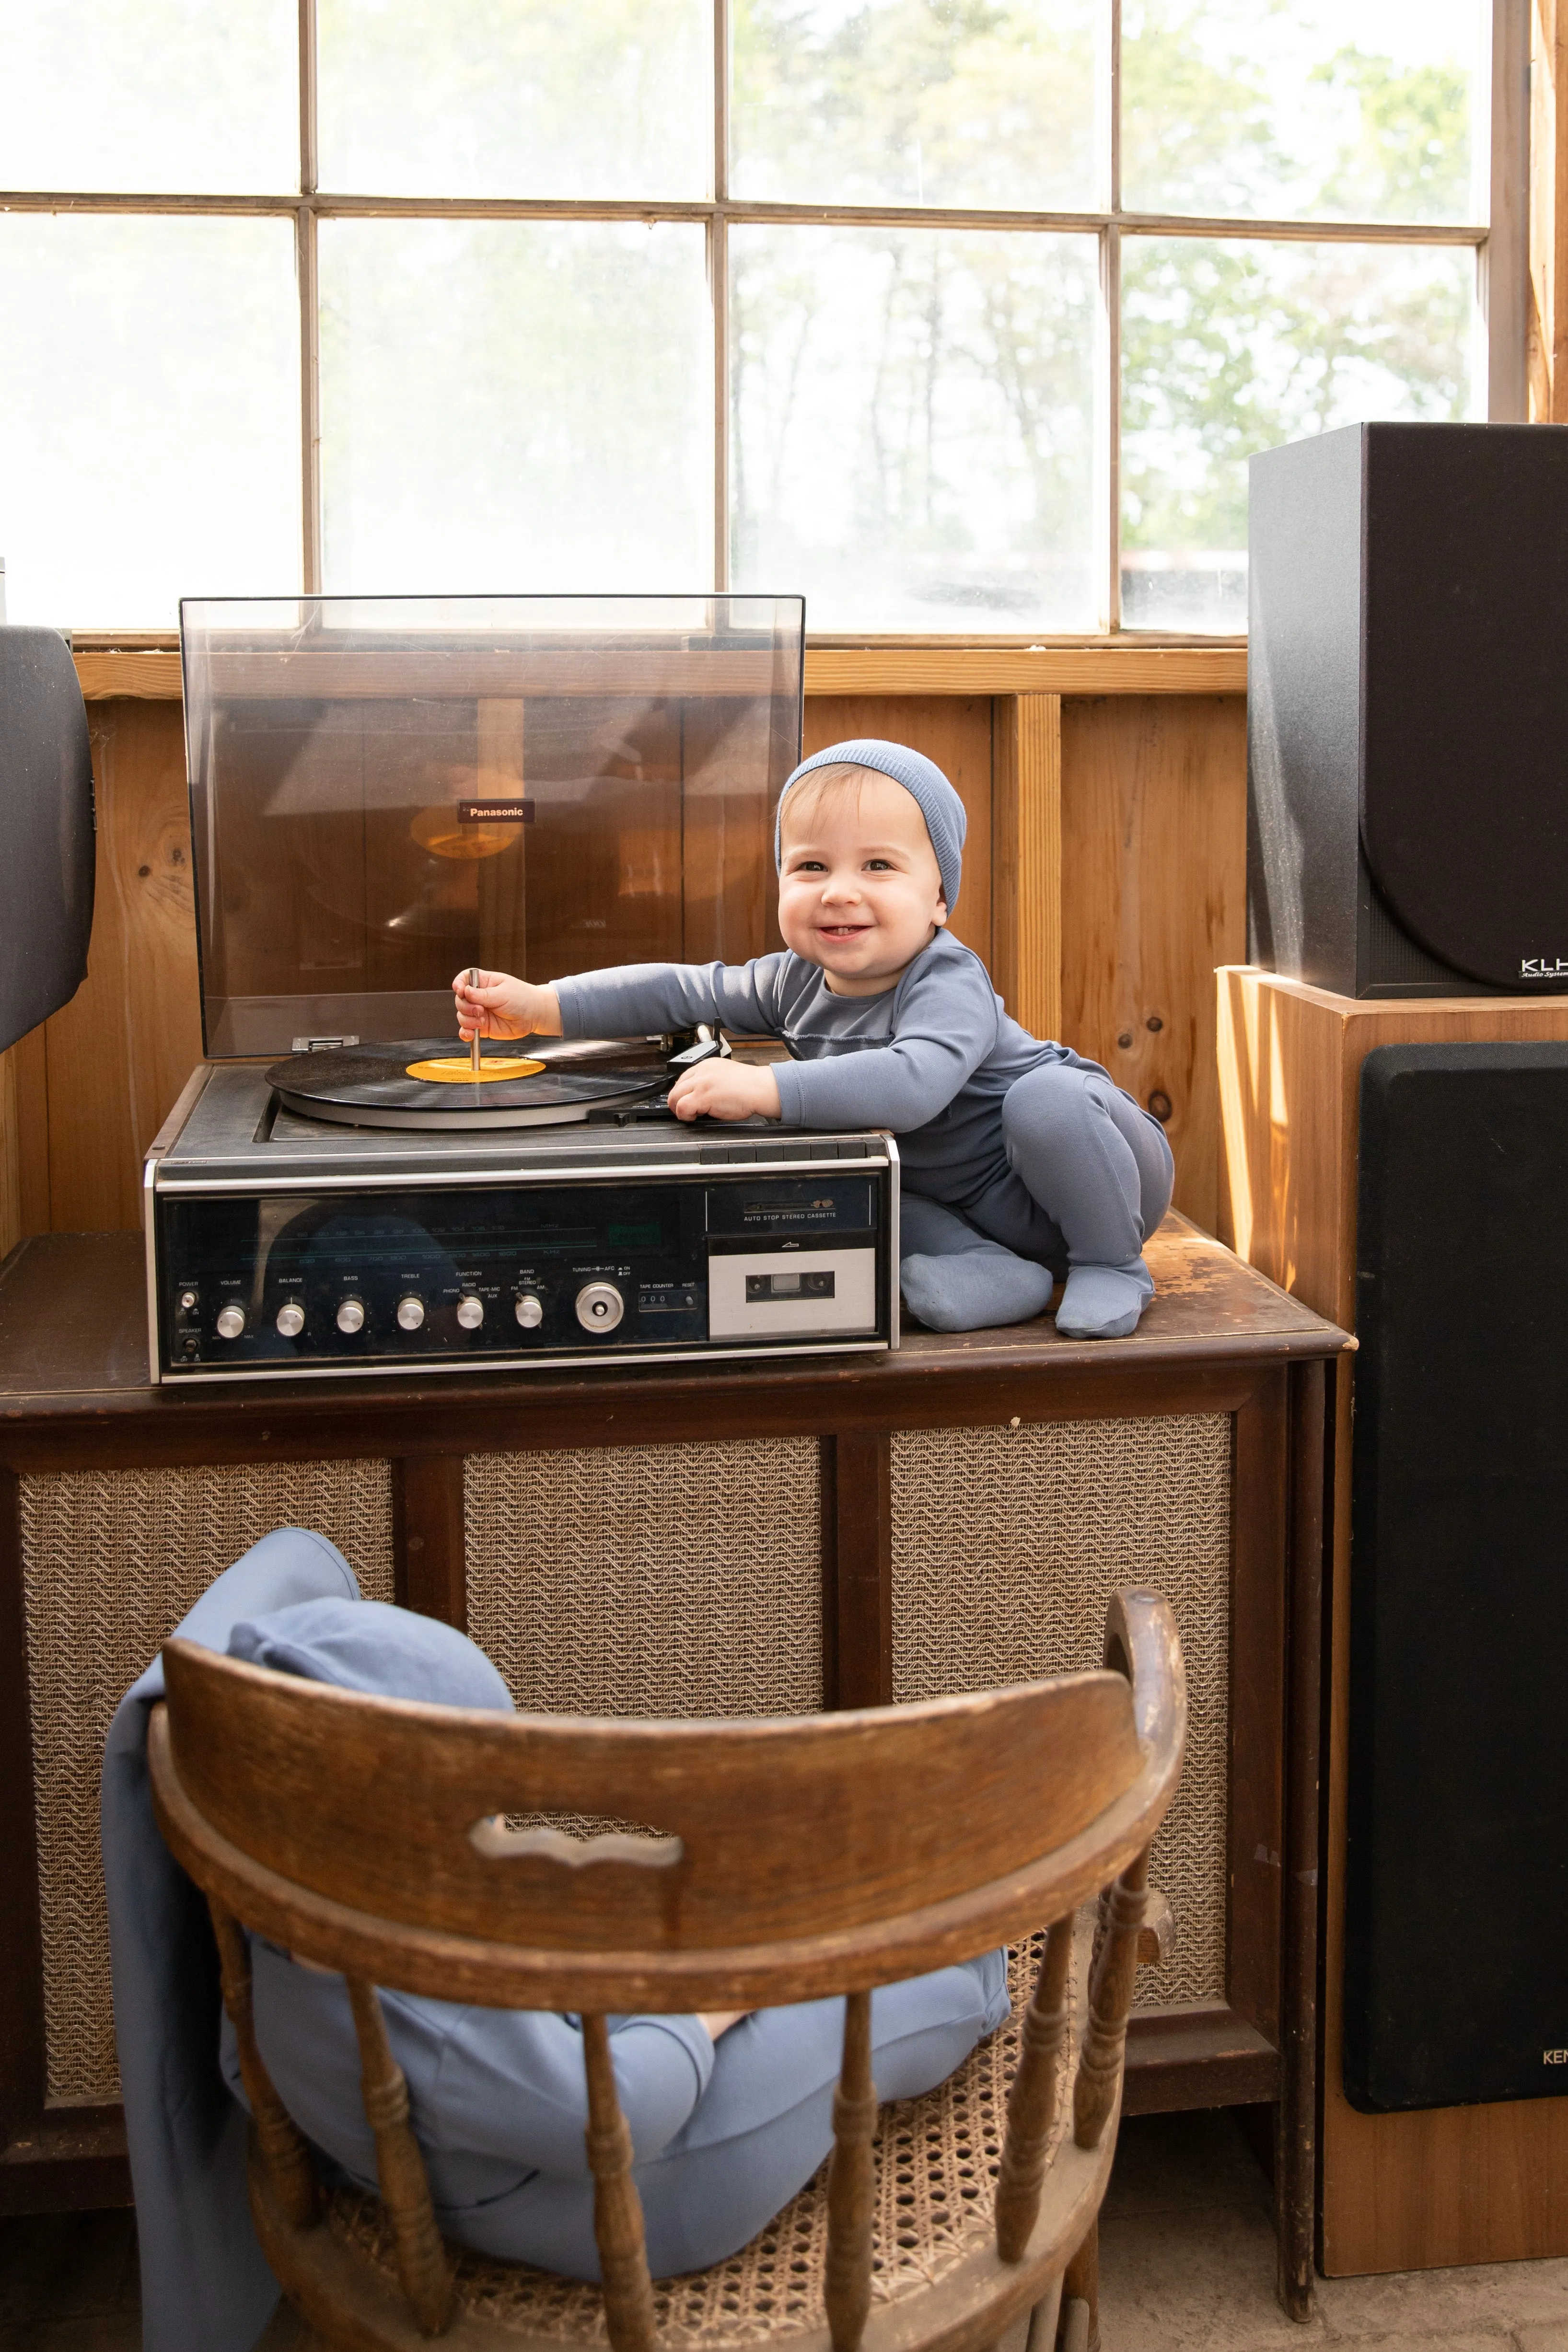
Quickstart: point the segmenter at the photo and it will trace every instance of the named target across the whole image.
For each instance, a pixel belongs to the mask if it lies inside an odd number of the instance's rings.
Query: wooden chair
[[[1175,1791],[1185,1734],[1184,1679],[1173,1621],[1162,1600],[1130,1590],[1109,1610],[1106,1671],[909,1706],[790,1719],[659,1721],[506,1717],[368,1697],[263,1670],[177,1641],[164,1645],[167,1700],[152,1714],[148,1751],[158,1820],[173,1853],[208,1896],[254,2123],[249,2185],[257,2232],[289,2299],[328,2346],[405,2352],[438,2336],[468,2352],[537,2352],[607,2338],[614,2352],[653,2352],[660,2313],[676,2344],[790,2338],[795,2352],[983,2352],[1030,2312],[1029,2352],[1092,2342],[1095,2224],[1112,2159],[1150,1842]],[[605,2023],[608,2013],[746,2009],[847,1994],[830,2164],[752,2248],[710,2272],[652,2286]],[[602,2291],[446,2246],[439,2233],[376,1985],[471,2003],[581,2012]],[[256,2044],[244,1924],[348,1979],[381,2198],[322,2194],[309,2150],[268,2081]],[[1014,1946],[1015,2018],[935,2093],[888,2111],[881,2134],[870,2062],[870,1989],[1006,1943]],[[649,1824],[655,1834],[504,1827],[499,1817],[566,1814]]]

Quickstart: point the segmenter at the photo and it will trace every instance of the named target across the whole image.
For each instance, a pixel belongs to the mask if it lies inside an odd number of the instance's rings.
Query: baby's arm
[[[504,972],[480,970],[473,982],[467,967],[452,981],[459,1034],[467,1043],[475,1034],[506,1039],[530,1035],[556,1036],[563,1034],[560,1003],[552,987],[530,984]]]
[[[466,1041],[475,1034],[500,1037],[629,1034],[644,1026],[683,1027],[702,1020],[764,1034],[774,1024],[760,966],[663,965],[624,967],[575,976],[554,986],[533,986],[501,972],[483,971],[472,984],[465,969],[453,981],[459,1032]],[[704,1114],[726,1120],[780,1114],[778,1087],[769,1068],[715,1059],[685,1074],[671,1091],[670,1107],[685,1121]]]
[[[997,1035],[997,1001],[983,965],[975,960],[918,975],[900,989],[892,1040],[887,1045],[779,1065],[775,1075],[784,1121],[786,1126],[841,1129],[858,1125],[885,1127],[901,1134],[925,1125],[945,1109],[985,1055]]]

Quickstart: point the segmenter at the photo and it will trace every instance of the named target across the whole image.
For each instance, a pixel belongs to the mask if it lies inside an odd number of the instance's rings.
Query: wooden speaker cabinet
[[[113,1706],[200,1590],[268,1527],[302,1520],[334,1538],[374,1597],[395,1597],[469,1630],[525,1707],[653,1715],[776,1713],[895,1702],[1098,1664],[1110,1591],[1143,1582],[1172,1599],[1182,1632],[1193,1711],[1185,1774],[1152,1871],[1176,1923],[1168,1961],[1143,1977],[1130,2042],[1128,2110],[1273,2100],[1289,2137],[1283,2174],[1294,2278],[1304,2283],[1310,2194],[1311,1915],[1289,1861],[1313,1852],[1324,1375],[1342,1336],[1174,1216],[1150,1247],[1160,1295],[1134,1339],[1097,1345],[1058,1341],[1050,1322],[954,1339],[916,1333],[889,1358],[643,1368],[178,1394],[146,1387],[136,1236],[46,1237],[22,1245],[0,1277],[0,1660],[8,1888],[37,1889],[0,1915],[0,2209],[108,2201],[125,2193],[97,1831],[98,1758]]]
[[[1321,2084],[1319,2259],[1329,2276],[1568,2254],[1568,2096],[1382,2114],[1357,2112],[1344,2096],[1342,2066],[1347,1758],[1349,1749],[1352,1382],[1342,1378],[1337,1415],[1334,1533],[1329,1607],[1323,2005]],[[1369,1051],[1386,1045],[1568,1040],[1568,1003],[1536,997],[1361,1001],[1247,967],[1219,973],[1219,1056],[1230,1231],[1237,1252],[1316,1310],[1353,1329],[1355,1306],[1358,1115],[1361,1064]],[[1452,1262],[1433,1275],[1452,1287],[1456,1317],[1466,1314],[1463,1237],[1457,1234]],[[1478,2007],[1491,1998],[1491,1988],[1477,1982]]]

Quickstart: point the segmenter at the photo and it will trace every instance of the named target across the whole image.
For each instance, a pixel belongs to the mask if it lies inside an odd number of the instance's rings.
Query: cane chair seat
[[[878,2190],[872,2280],[873,2332],[877,2310],[920,2295],[994,2246],[994,2186],[1000,2165],[1008,2087],[1016,2070],[1021,2026],[1044,1951],[1044,1934],[1013,1947],[1008,1958],[1013,2014],[942,2084],[921,2098],[883,2106],[876,2140]],[[735,2255],[701,2272],[654,2283],[658,2340],[665,2352],[709,2352],[709,2347],[759,2344],[826,2331],[823,2290],[827,2241],[827,2164],[771,2223]],[[444,2342],[462,2345],[464,2318],[533,2341],[587,2347],[608,2346],[604,2299],[599,2288],[451,2245],[459,2317]],[[346,2252],[384,2274],[390,2302],[396,2298],[397,2274],[394,2231],[378,2198],[342,2191],[329,2204],[327,2229]],[[1050,2153],[1054,2157],[1070,2120],[1078,2036],[1070,2035]],[[1075,2021],[1087,1969],[1091,1916],[1080,1913],[1071,1979]]]

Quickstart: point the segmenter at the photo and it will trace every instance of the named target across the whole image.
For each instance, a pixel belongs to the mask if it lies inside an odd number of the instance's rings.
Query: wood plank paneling
[[[132,1228],[140,1224],[140,1160],[201,1055],[196,949],[182,719],[179,705],[140,702],[117,705],[93,727],[93,756],[98,803],[97,896],[87,979],[72,1002],[43,1025],[42,1047],[47,1108],[43,1149],[47,1156],[47,1226],[56,1231]],[[26,1205],[32,1231],[44,1229],[36,1169],[37,1090],[33,1117],[24,1110],[24,1163],[36,1162]]]
[[[1141,1101],[1160,1091],[1170,1097],[1180,1205],[1210,1227],[1217,1215],[1217,1100],[1214,1087],[1213,966],[1242,951],[1245,780],[1244,707],[1236,699],[1123,696],[1061,704],[1062,934],[1055,960],[1045,928],[1014,945],[1000,902],[1050,905],[1054,836],[1050,790],[1054,695],[811,695],[805,709],[807,751],[860,732],[904,740],[931,754],[954,781],[970,816],[963,887],[952,930],[984,958],[1008,998],[1019,986],[1006,964],[1026,944],[1037,959],[1036,999],[1016,1008],[1037,1034],[1057,1034],[1102,1060]],[[180,704],[141,698],[94,706],[94,744],[100,792],[99,900],[87,982],[74,1003],[14,1048],[0,1076],[0,1231],[102,1230],[137,1224],[140,1158],[199,1055],[199,1013]],[[1062,972],[1059,1018],[1049,1004],[1053,964]],[[1026,777],[1027,824],[1015,803]]]
[[[805,757],[843,740],[871,736],[906,744],[926,754],[942,768],[963,800],[968,823],[960,901],[950,925],[952,934],[991,964],[993,953],[992,901],[992,702],[988,695],[806,697],[803,744]]]
[[[41,1024],[11,1048],[16,1114],[21,1231],[24,1235],[49,1231],[49,1135],[45,1024]]]
[[[1528,377],[1530,418],[1533,422],[1568,422],[1568,0],[1531,0],[1531,71]]]
[[[1247,681],[1247,650],[1244,643],[1203,646],[1132,644],[1106,639],[1070,644],[988,646],[960,643],[929,646],[808,645],[805,656],[805,693],[850,695],[1056,693],[1064,695],[1244,693]]]
[[[964,642],[842,646],[807,644],[805,677],[806,693],[837,695],[1068,693],[1241,693],[1247,686],[1246,644],[1174,645],[1088,640],[1074,644],[976,646]],[[83,646],[74,656],[84,694],[89,700],[128,698],[179,700],[181,691],[180,656],[174,649],[100,650]]]
[[[15,1055],[8,1051],[0,1055],[0,1259],[4,1258],[24,1235],[21,1169],[22,1147]]]
[[[1219,1170],[1214,970],[1245,952],[1246,703],[1229,697],[1176,701],[1135,698],[1064,703],[1062,716],[1062,1039],[1106,1066],[1119,1084],[1163,1118],[1176,1160],[1175,1204],[1205,1228],[1214,1230],[1218,1210]]]
[[[1056,1039],[1061,1031],[1061,699],[1053,694],[997,698],[994,707],[993,881],[993,979],[1010,1013],[1036,1037]]]

